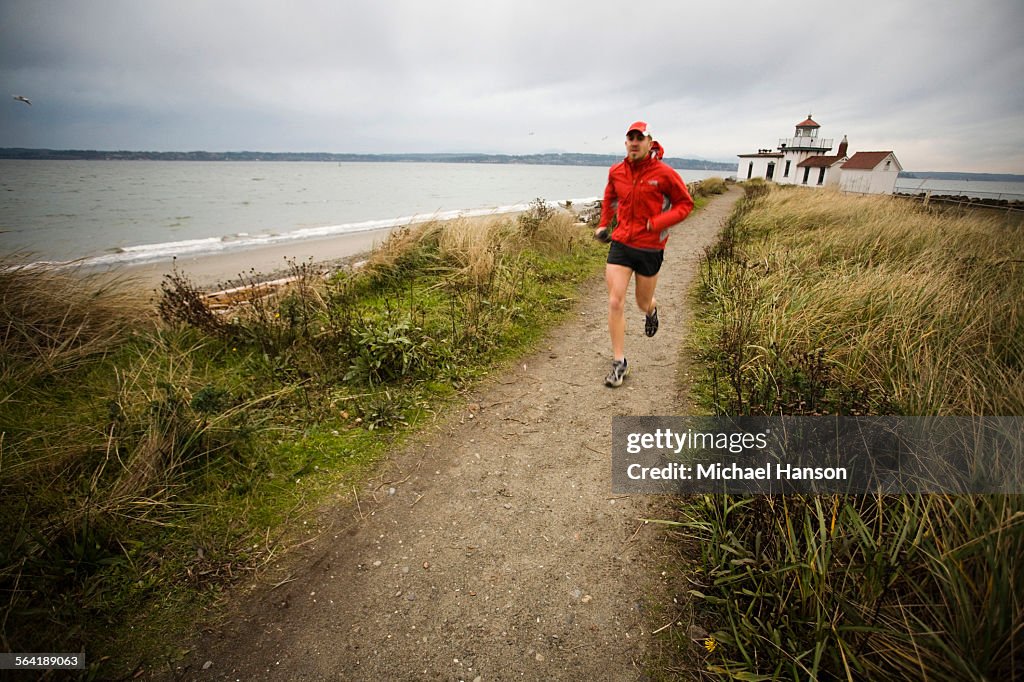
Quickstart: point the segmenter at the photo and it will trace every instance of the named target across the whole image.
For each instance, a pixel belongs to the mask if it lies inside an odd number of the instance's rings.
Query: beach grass
[[[1024,243],[1021,224],[1006,213],[927,208],[898,198],[855,196],[746,182],[747,190],[717,244],[707,252],[695,294],[697,311],[692,353],[699,376],[694,398],[709,415],[1024,415]],[[697,674],[724,679],[1015,679],[1024,674],[1024,574],[1017,566],[1024,550],[1024,501],[1020,495],[875,495],[851,496],[697,496],[684,502],[675,528],[701,555],[691,576],[697,619],[709,633]]]
[[[324,277],[312,263],[292,263],[288,284],[260,289],[260,273],[243,273],[223,286],[250,292],[220,310],[185,275],[175,272],[163,279],[156,310],[126,282],[42,269],[0,268],[0,323],[4,328],[0,382],[0,610],[0,642],[7,651],[88,651],[93,676],[130,675],[137,661],[170,654],[171,643],[188,632],[195,610],[212,604],[229,584],[262,568],[317,531],[298,522],[363,479],[385,452],[443,412],[452,397],[500,364],[530,348],[571,307],[579,283],[599,271],[605,253],[569,215],[539,202],[522,216],[425,224],[396,230],[363,267]]]

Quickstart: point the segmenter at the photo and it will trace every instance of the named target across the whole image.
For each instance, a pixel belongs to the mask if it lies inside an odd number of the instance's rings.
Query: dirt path
[[[391,458],[383,475],[360,492],[360,505],[332,511],[331,529],[304,550],[301,562],[290,559],[285,578],[269,577],[169,675],[170,679],[473,680],[644,680],[643,661],[650,645],[657,604],[672,600],[659,577],[667,555],[657,526],[641,524],[665,502],[654,496],[618,496],[611,494],[610,451],[612,415],[680,414],[678,354],[688,327],[685,292],[693,278],[702,248],[711,243],[741,192],[735,188],[694,215],[673,232],[658,289],[661,330],[652,340],[643,336],[643,315],[632,305],[628,313],[627,351],[632,373],[618,390],[603,387],[609,363],[604,282],[596,279],[583,294],[573,319],[554,331],[540,351],[475,389],[455,416]]]

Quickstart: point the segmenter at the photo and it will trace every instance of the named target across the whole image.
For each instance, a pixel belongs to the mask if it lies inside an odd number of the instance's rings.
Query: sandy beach
[[[209,254],[199,254],[180,257],[176,259],[135,265],[120,265],[108,271],[129,279],[141,288],[156,289],[165,275],[171,273],[174,268],[188,276],[199,288],[211,291],[238,279],[240,275],[249,275],[253,269],[259,275],[268,278],[288,270],[290,261],[302,262],[310,260],[319,263],[358,261],[387,238],[393,228],[338,235],[321,239],[300,240],[293,242],[241,249]]]

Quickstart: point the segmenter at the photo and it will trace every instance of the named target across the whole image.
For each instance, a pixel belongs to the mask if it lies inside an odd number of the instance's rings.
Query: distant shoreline
[[[560,165],[571,166],[609,166],[622,160],[622,155],[567,153],[529,154],[523,155],[455,153],[359,154],[315,152],[266,152],[250,151],[228,152],[191,151],[183,152],[72,150],[31,149],[26,148],[0,148],[0,159],[23,160],[107,160],[122,161],[145,160],[168,161],[258,161],[281,162],[333,162],[342,163],[365,162],[473,163],[482,164]],[[664,161],[676,169],[735,172],[737,164],[666,156]]]
[[[1024,182],[1024,175],[1019,174],[997,173],[940,172],[918,171],[903,171],[898,174],[900,179],[927,179],[957,181],[1020,182]]]

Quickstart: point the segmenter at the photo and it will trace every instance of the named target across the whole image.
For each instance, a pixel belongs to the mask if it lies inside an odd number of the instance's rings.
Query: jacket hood
[[[655,159],[660,160],[664,157],[664,149],[658,141],[653,141],[651,147],[650,157]]]

